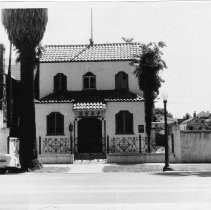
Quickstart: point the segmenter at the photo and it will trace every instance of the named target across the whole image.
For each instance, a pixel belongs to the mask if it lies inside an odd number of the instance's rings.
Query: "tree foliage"
[[[139,55],[135,55],[133,60],[132,63],[136,68],[134,72],[134,73],[138,79],[139,85],[140,90],[143,91],[143,95],[145,100],[145,110],[146,130],[148,138],[148,152],[150,152],[150,147],[151,127],[152,118],[153,114],[154,102],[159,93],[159,88],[161,87],[161,83],[165,81],[160,77],[159,72],[165,68],[167,68],[165,61],[162,58],[163,53],[162,53],[161,49],[166,46],[164,42],[157,42],[159,43],[149,42],[151,43],[141,45],[141,51]]]
[[[36,131],[35,120],[34,93],[34,70],[37,63],[37,52],[36,52],[40,42],[43,38],[46,26],[48,20],[47,9],[2,9],[2,22],[8,34],[9,39],[16,48],[19,54],[20,64],[21,68],[20,99],[21,103],[20,110],[20,122],[19,126],[20,134],[20,149],[19,153],[21,166],[23,170],[33,170],[37,168],[41,167],[41,165],[37,159]]]
[[[158,122],[162,120],[164,117],[164,108],[154,108],[153,113],[153,119],[151,119],[155,122]],[[172,118],[173,118],[173,115],[167,111],[167,117]]]

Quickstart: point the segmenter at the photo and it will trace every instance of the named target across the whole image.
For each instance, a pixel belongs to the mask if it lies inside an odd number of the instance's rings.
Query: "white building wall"
[[[140,137],[145,137],[145,133],[143,133],[139,134],[138,129],[138,125],[144,125],[145,128],[145,121],[144,106],[144,102],[110,102],[108,103],[107,104],[107,108],[105,117],[106,123],[106,132],[109,137],[110,138],[115,137],[119,137],[132,136],[137,137],[140,135],[142,136]],[[130,134],[116,135],[115,119],[115,115],[122,110],[126,110],[133,114],[133,118],[134,134]]]
[[[129,86],[130,91],[140,95],[140,92],[137,79],[133,73],[134,67],[130,65],[130,61],[114,61],[110,62],[109,61],[105,62],[75,62],[53,63],[40,63],[40,97],[43,97],[53,92],[53,84],[54,80],[53,77],[58,73],[64,73],[67,77],[67,89],[74,91],[79,91],[83,89],[83,75],[89,71],[96,75],[96,86],[97,90],[108,90],[115,89],[115,76],[119,71],[123,71],[128,74]]]
[[[36,111],[36,133],[37,139],[40,135],[42,138],[46,137],[47,131],[47,115],[48,115],[52,112],[59,112],[64,115],[64,136],[69,138],[70,137],[69,126],[70,122],[73,124],[75,116],[73,110],[73,105],[70,103],[51,103],[49,104],[37,104],[35,105]]]

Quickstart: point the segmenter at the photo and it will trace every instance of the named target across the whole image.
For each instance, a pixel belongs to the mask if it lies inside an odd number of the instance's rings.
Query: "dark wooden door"
[[[79,121],[78,126],[78,153],[102,153],[102,121],[96,118],[83,118]]]

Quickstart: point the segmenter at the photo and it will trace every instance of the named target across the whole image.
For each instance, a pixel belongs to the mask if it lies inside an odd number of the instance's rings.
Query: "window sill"
[[[61,134],[46,134],[46,136],[65,136],[65,134],[63,133]]]
[[[132,133],[114,133],[117,135],[134,135],[134,132],[130,132]]]

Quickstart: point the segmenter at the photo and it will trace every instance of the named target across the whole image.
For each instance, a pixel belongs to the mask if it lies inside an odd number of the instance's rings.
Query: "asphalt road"
[[[37,209],[47,210],[51,209],[55,210],[72,209],[121,209],[181,209],[211,209],[211,173],[163,173],[107,173],[85,174],[33,174],[35,173],[0,175],[0,210],[6,210],[10,209],[17,210],[33,210]]]

